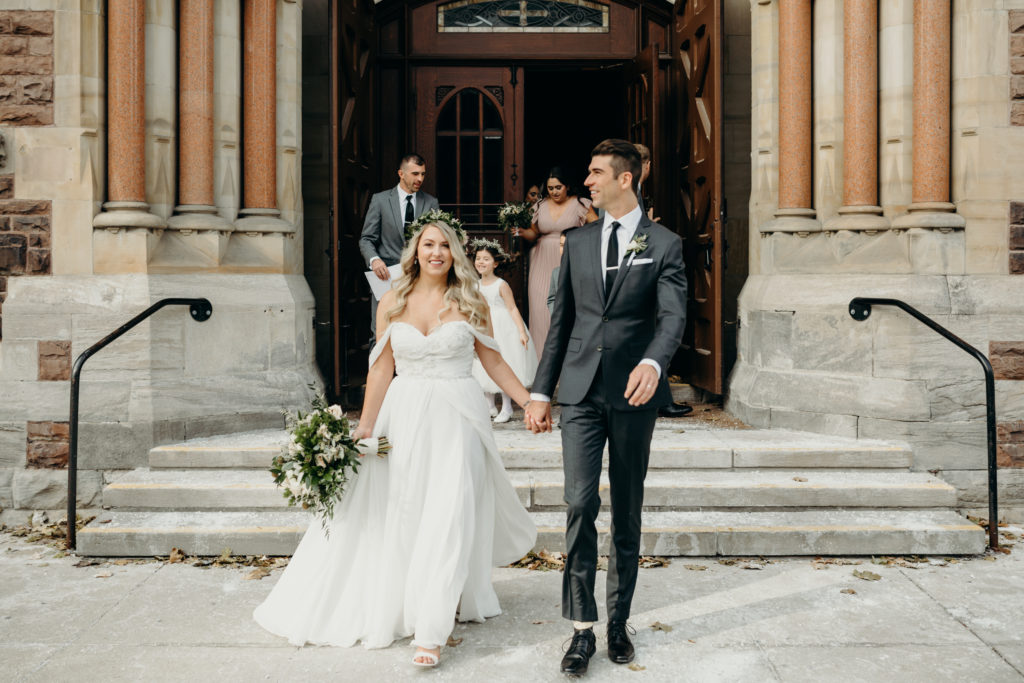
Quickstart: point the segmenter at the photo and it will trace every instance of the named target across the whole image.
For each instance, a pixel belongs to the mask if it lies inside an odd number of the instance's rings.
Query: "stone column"
[[[130,272],[145,271],[149,251],[156,239],[151,230],[165,227],[164,219],[150,213],[146,198],[145,121],[145,0],[108,0],[107,63],[107,201],[93,222],[94,228],[104,228],[112,237],[94,245],[94,268],[99,272]]]
[[[838,209],[839,216],[826,222],[826,228],[830,230],[885,230],[889,224],[878,204],[878,63],[877,0],[844,0],[843,34],[844,38],[844,77],[843,206]]]
[[[778,208],[775,213],[776,218],[763,228],[763,232],[804,232],[819,231],[822,225],[815,219],[816,213],[813,207],[812,110],[812,0],[779,0],[779,72],[778,76],[779,118]]]
[[[956,229],[965,227],[965,219],[955,213],[955,207],[950,201],[950,141],[951,129],[950,98],[951,68],[950,63],[951,43],[950,3],[946,0],[915,0],[913,11],[913,87],[912,202],[908,208],[909,213],[893,221],[894,227]]]
[[[276,0],[243,0],[243,184],[241,217],[237,223],[237,230],[245,232],[292,232],[292,226],[279,218],[280,212],[277,207],[276,118],[276,51],[277,43]]]
[[[213,110],[214,64],[214,0],[179,0],[179,104],[178,205],[175,209],[176,214],[168,222],[169,226],[179,231],[201,231],[205,237],[212,237],[206,247],[215,251],[209,255],[219,261],[226,246],[226,235],[220,234],[232,230],[232,224],[218,215],[214,200],[213,154],[214,150]]]

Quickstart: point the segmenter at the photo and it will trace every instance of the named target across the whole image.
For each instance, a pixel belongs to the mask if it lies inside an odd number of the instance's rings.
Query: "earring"
[[[414,264],[418,265],[418,258],[414,258]]]

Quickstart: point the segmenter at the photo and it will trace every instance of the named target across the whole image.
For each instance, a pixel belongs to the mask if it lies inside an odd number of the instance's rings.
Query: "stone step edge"
[[[739,556],[752,555],[775,556],[931,554],[935,555],[978,554],[985,549],[985,533],[981,528],[950,513],[936,515],[934,520],[922,524],[920,516],[904,527],[897,520],[860,524],[694,524],[655,525],[657,513],[649,515],[642,536],[642,553],[672,556]],[[96,520],[79,532],[79,554],[103,556],[135,556],[166,555],[174,544],[190,554],[216,555],[231,546],[238,555],[291,554],[308,525],[309,516],[296,511],[287,514],[296,518],[297,524],[245,525],[230,527],[213,527],[200,525],[139,527],[104,526]],[[538,524],[538,539],[535,549],[563,550],[564,546],[564,527],[550,522],[552,513],[530,513]],[[607,549],[608,537],[607,515],[603,515],[597,523],[602,548]],[[155,513],[152,517],[167,519],[176,516],[171,513]],[[211,522],[219,513],[192,513],[211,516]],[[729,513],[739,520],[743,513]],[[114,520],[109,511],[105,517]]]

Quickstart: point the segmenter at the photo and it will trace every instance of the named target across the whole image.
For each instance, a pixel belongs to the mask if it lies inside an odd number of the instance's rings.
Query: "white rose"
[[[328,411],[335,419],[340,419],[344,416],[344,412],[340,406],[335,404],[328,407]]]

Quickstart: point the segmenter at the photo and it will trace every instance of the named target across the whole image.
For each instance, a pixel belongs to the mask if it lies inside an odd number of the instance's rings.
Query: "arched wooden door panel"
[[[522,68],[494,66],[436,67],[414,67],[416,150],[426,159],[428,172],[423,187],[436,196],[442,209],[453,213],[464,222],[471,236],[483,236],[497,240],[510,251],[510,236],[502,232],[497,226],[497,209],[506,201],[521,200],[524,196],[522,123],[524,114]],[[524,268],[521,259],[515,267],[502,273],[512,287],[521,310],[525,313],[523,292]]]
[[[678,96],[685,99],[686,106],[677,107],[676,136],[676,157],[678,161],[679,215],[685,241],[687,272],[691,299],[688,314],[686,341],[690,348],[688,375],[691,384],[714,394],[722,394],[724,387],[723,369],[722,280],[724,261],[724,209],[722,197],[722,0],[677,0],[674,21],[673,63]]]
[[[366,267],[357,247],[364,216],[376,183],[376,115],[373,90],[375,33],[373,0],[353,0],[348,2],[330,4],[332,69],[331,88],[332,105],[330,125],[332,153],[331,170],[331,283],[332,365],[330,394],[338,398],[346,385],[360,384],[365,376],[370,323],[369,304],[363,272]]]

